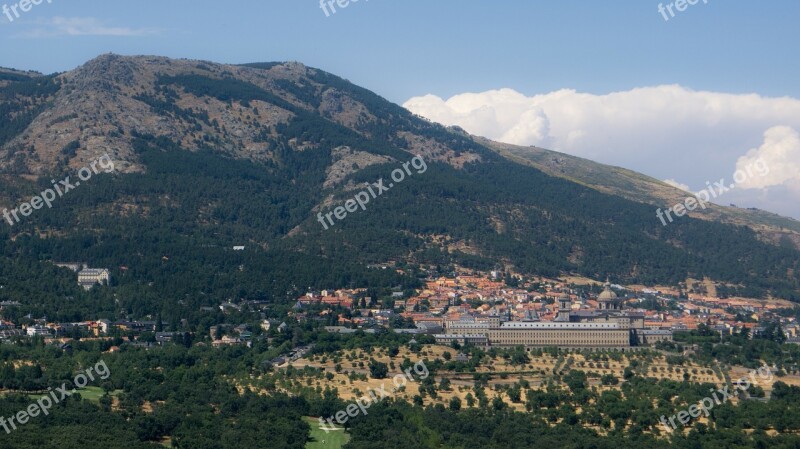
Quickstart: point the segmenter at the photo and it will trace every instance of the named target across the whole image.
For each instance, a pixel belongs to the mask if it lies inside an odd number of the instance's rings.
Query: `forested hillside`
[[[751,228],[685,218],[665,227],[655,218],[652,206],[603,193],[506,158],[466,136],[418,118],[374,94],[327,73],[296,64],[229,66],[161,58],[133,58],[105,55],[66,75],[11,80],[1,90],[0,107],[15,119],[3,123],[3,175],[0,181],[4,207],[12,208],[107,151],[118,170],[101,174],[18,223],[1,227],[3,299],[18,300],[34,313],[57,309],[63,319],[125,313],[136,315],[164,313],[167,320],[194,314],[199,306],[244,299],[284,302],[310,288],[416,286],[418,265],[495,268],[547,275],[574,273],[595,278],[613,277],[623,282],[675,284],[689,277],[725,282],[733,293],[799,298],[796,272],[800,251],[762,242]],[[325,231],[317,216],[345,203],[365,184],[384,179],[416,155],[425,161],[427,169],[408,178]],[[77,261],[111,269],[117,299],[77,289],[72,272],[52,267],[51,261]],[[401,271],[366,268],[388,262],[399,264]],[[94,96],[92,109],[82,103],[84,96]],[[246,245],[244,252],[232,252],[234,245]]]

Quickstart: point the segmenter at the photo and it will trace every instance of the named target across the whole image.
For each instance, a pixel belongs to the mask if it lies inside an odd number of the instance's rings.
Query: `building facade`
[[[84,289],[88,290],[95,285],[100,284],[108,284],[110,280],[110,273],[108,269],[85,268],[78,273],[78,282]]]
[[[446,334],[435,335],[437,342],[445,344],[455,341],[460,343],[469,342],[494,347],[550,347],[624,350],[630,348],[652,345],[659,341],[671,341],[673,332],[666,330],[654,330],[645,328],[644,313],[623,310],[620,300],[607,283],[605,289],[598,297],[598,309],[572,311],[570,297],[564,292],[558,298],[558,314],[554,321],[539,321],[537,315],[529,314],[524,321],[505,321],[499,317],[474,318],[469,316],[463,316],[459,319],[445,321]]]

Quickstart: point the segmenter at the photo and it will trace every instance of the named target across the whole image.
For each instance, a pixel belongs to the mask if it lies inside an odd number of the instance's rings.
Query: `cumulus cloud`
[[[769,207],[774,211],[800,218],[800,189],[784,188],[800,184],[800,154],[797,131],[800,127],[800,100],[788,97],[773,98],[752,94],[734,94],[693,90],[677,85],[664,85],[598,95],[564,89],[544,94],[527,96],[512,89],[503,89],[456,95],[446,100],[434,95],[410,98],[404,105],[410,111],[445,125],[457,125],[471,133],[511,144],[539,146],[613,165],[618,165],[671,181],[677,187],[689,191],[703,189],[708,181],[732,177],[741,162],[746,165],[761,157],[772,169],[769,180],[750,178],[737,185],[737,189],[771,189],[766,192],[750,192],[747,207]]]
[[[736,164],[737,172],[747,174],[743,181],[738,182],[738,186],[745,188],[765,188],[773,186],[796,184],[800,179],[800,134],[794,129],[784,126],[778,126],[767,130],[764,134],[764,142],[760,147],[752,149],[738,159]],[[759,166],[766,167],[759,171]]]

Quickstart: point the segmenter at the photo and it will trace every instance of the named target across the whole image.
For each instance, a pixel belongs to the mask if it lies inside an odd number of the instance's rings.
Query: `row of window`
[[[629,337],[628,333],[610,332],[573,331],[571,332],[538,332],[532,335],[530,332],[526,332],[522,335],[509,336],[505,333],[493,332],[489,332],[488,336],[491,342],[496,344],[513,345],[548,345],[571,344],[578,344],[599,346],[620,345],[625,346],[629,344]]]

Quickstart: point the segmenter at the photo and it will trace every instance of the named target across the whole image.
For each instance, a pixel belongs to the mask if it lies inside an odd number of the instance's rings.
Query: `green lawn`
[[[88,386],[84,388],[76,391],[79,393],[83,399],[93,402],[97,403],[104,394],[103,388],[92,386]],[[28,395],[32,400],[36,400],[42,397],[44,395]],[[110,393],[111,396],[115,396],[119,394],[122,390],[117,390]]]
[[[333,430],[326,433],[319,425],[319,421],[317,418],[305,417],[306,422],[308,422],[311,427],[311,441],[306,444],[306,449],[341,449],[343,445],[349,441],[350,437],[344,430]]]
[[[105,394],[102,388],[92,386],[88,386],[84,388],[77,391],[81,396],[84,399],[94,402],[98,402],[100,398]]]

